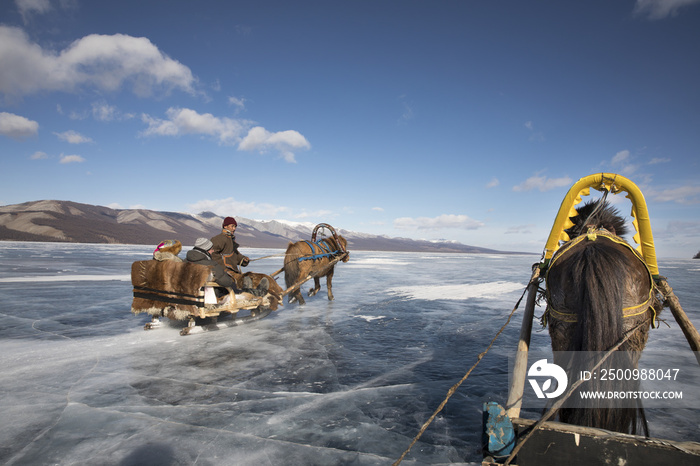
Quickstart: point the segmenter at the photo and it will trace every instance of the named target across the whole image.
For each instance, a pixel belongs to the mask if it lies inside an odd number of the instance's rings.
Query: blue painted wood
[[[515,444],[515,432],[511,421],[504,408],[496,402],[486,402],[483,406],[483,413],[484,427],[483,440],[484,448],[488,454],[495,458],[506,457],[512,452]]]

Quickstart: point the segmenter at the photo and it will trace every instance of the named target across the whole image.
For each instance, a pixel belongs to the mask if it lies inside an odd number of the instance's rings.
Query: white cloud
[[[683,186],[675,188],[660,191],[648,190],[646,194],[648,198],[658,202],[675,202],[681,204],[695,204],[700,203],[700,186]]]
[[[245,202],[239,201],[231,197],[230,198],[215,200],[201,200],[193,204],[187,204],[188,211],[195,213],[210,211],[222,216],[240,216],[256,218],[274,218],[281,213],[288,212],[288,208],[265,203]]]
[[[384,209],[381,207],[372,207],[372,209],[371,210],[380,212],[384,212]]]
[[[77,132],[72,130],[70,130],[62,133],[58,133],[54,132],[54,133],[58,138],[71,144],[79,144],[93,142],[91,138],[84,136]]]
[[[653,158],[649,161],[649,165],[653,165],[662,163],[666,163],[671,162],[671,158]]]
[[[543,192],[562,187],[566,187],[571,185],[573,180],[567,176],[558,178],[549,178],[545,176],[540,176],[536,175],[529,178],[519,185],[512,187],[513,191],[520,192],[530,191],[536,189]]]
[[[700,229],[700,222],[693,220],[686,220],[682,221],[669,221],[665,228],[655,228],[654,233],[655,239],[660,240],[665,243],[674,245],[673,256],[685,258],[691,258],[698,250],[698,238],[697,233]]]
[[[497,187],[500,183],[500,181],[496,178],[495,177],[491,179],[491,180],[486,186],[486,188],[492,188]]]
[[[38,151],[33,154],[30,157],[31,160],[36,160],[47,159],[49,158],[47,154],[46,153],[41,151]]]
[[[326,210],[320,210],[312,212],[308,212],[304,211],[293,216],[297,219],[318,218],[326,218],[332,216],[337,216],[332,211]]]
[[[0,91],[6,95],[21,96],[41,91],[59,91],[72,92],[85,85],[108,91],[116,91],[127,83],[131,85],[133,92],[140,96],[148,96],[158,89],[168,91],[177,88],[192,94],[195,80],[189,68],[163,54],[149,39],[142,37],[138,38],[122,34],[108,35],[91,34],[75,41],[61,52],[43,49],[39,44],[31,42],[25,32],[15,27],[0,26],[0,72]]]
[[[274,149],[280,152],[281,156],[288,162],[292,163],[296,162],[293,150],[309,149],[310,145],[306,138],[298,132],[293,130],[282,131],[273,133],[259,126],[250,129],[246,136],[239,145],[239,150],[264,152],[269,149]]]
[[[628,176],[634,174],[639,169],[638,165],[632,163],[632,158],[631,154],[629,150],[623,150],[616,153],[611,160],[610,164],[616,172],[623,174]]]
[[[76,163],[81,163],[85,161],[86,160],[82,157],[78,155],[63,155],[63,153],[60,157],[59,163],[63,164]]]
[[[216,117],[210,113],[200,114],[193,110],[184,108],[169,108],[166,113],[167,120],[154,118],[144,114],[142,119],[149,127],[141,133],[146,136],[158,135],[163,136],[178,136],[188,134],[197,134],[211,136],[217,139],[221,144],[232,145],[239,142],[249,123],[245,120]]]
[[[637,0],[633,12],[636,16],[644,16],[651,20],[658,20],[677,15],[680,9],[695,4],[700,3],[700,0]]]
[[[534,228],[536,228],[536,225],[532,224],[529,224],[525,225],[517,225],[509,227],[505,232],[505,234],[531,234]]]
[[[629,150],[624,150],[616,153],[616,155],[612,157],[611,163],[614,165],[618,165],[623,163],[629,159],[630,155],[630,154]]]
[[[116,107],[107,104],[103,102],[96,102],[92,104],[92,114],[95,119],[99,121],[112,121],[118,117],[118,112]]]
[[[231,96],[228,99],[229,104],[235,106],[239,111],[245,109],[245,105],[246,99],[243,98],[239,98]]]
[[[37,122],[15,114],[4,112],[0,112],[0,134],[4,135],[13,139],[20,140],[28,137],[37,135],[39,126]]]
[[[426,217],[410,218],[412,217],[404,217],[395,219],[393,223],[394,228],[402,230],[430,230],[453,229],[475,230],[484,226],[482,222],[472,219],[465,215],[444,214],[437,217],[430,218]]]
[[[697,233],[700,228],[700,222],[696,221],[669,221],[665,229],[654,231],[654,236],[658,238],[684,238],[691,239],[696,243]]]

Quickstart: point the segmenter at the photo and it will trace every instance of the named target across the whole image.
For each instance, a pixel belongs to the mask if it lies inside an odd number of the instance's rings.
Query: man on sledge
[[[249,263],[251,259],[239,252],[239,245],[235,240],[235,231],[237,227],[237,221],[232,217],[226,217],[223,222],[222,227],[222,232],[211,239],[212,246],[209,252],[213,260],[224,268],[236,281],[240,278],[242,287],[246,288],[246,279],[250,280],[250,277],[242,277],[241,267],[246,267]],[[256,288],[256,294],[263,297],[267,292],[269,285],[267,278],[263,277]]]
[[[187,252],[186,259],[189,262],[212,266],[213,278],[216,283],[221,286],[234,289],[235,292],[240,292],[233,279],[226,271],[222,265],[213,260],[210,252],[213,247],[213,243],[208,238],[198,238],[195,242],[193,249]],[[248,288],[252,288],[252,283],[249,279]],[[245,288],[246,282],[243,283]]]
[[[226,217],[223,222],[221,233],[211,239],[213,245],[211,249],[211,258],[225,268],[239,274],[241,273],[241,267],[246,267],[249,263],[249,258],[239,252],[239,245],[235,240],[235,231],[237,227],[237,221],[232,217]]]

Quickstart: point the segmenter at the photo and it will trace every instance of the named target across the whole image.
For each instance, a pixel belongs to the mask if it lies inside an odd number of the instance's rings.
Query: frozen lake
[[[256,323],[181,338],[177,324],[150,331],[142,330],[149,317],[131,315],[130,263],[150,257],[153,246],[56,244],[3,242],[0,251],[0,286],[3,329],[0,341],[2,422],[0,429],[0,464],[34,464],[387,465],[398,459],[452,386],[465,374],[501,327],[523,291],[537,256],[351,252],[350,262],[336,266],[333,303],[326,300],[325,287],[303,307],[288,304]],[[401,464],[468,464],[481,462],[481,411],[483,401],[506,402],[508,382],[508,357],[514,350],[520,329],[524,301],[516,316],[475,371],[452,398]],[[662,315],[670,325],[652,331],[643,364],[659,364],[668,355],[697,376],[697,363],[668,309]],[[700,323],[700,260],[661,261],[660,267],[696,326]],[[691,408],[657,409],[647,411],[652,436],[677,440],[698,440],[699,412]],[[281,256],[252,262],[248,270],[269,273],[281,267]],[[533,347],[547,348],[550,342],[546,330],[533,333]],[[277,250],[249,249],[244,251],[252,258],[283,252]]]

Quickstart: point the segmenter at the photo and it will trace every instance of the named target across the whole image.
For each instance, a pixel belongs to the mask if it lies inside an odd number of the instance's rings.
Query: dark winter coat
[[[215,282],[220,285],[226,287],[236,289],[235,283],[231,276],[226,273],[224,267],[216,262],[208,252],[202,249],[196,247],[186,253],[186,260],[189,262],[195,263],[203,265],[212,266],[212,270]]]
[[[239,265],[247,266],[249,262],[248,258],[239,252],[239,246],[236,242],[234,236],[225,231],[222,232],[222,233],[210,239],[213,244],[211,255],[212,259],[225,268],[230,269],[237,273],[241,273]]]

